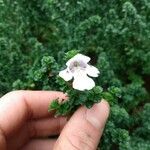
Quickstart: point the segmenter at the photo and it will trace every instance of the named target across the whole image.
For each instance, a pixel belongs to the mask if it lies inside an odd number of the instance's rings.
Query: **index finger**
[[[49,115],[48,111],[48,107],[49,103],[58,98],[61,99],[65,99],[66,97],[66,95],[61,92],[51,91],[15,91],[7,94],[0,99],[0,129],[4,130],[6,134],[11,132],[14,128],[18,128],[22,126],[25,121],[32,118],[33,119],[37,118],[46,117]]]

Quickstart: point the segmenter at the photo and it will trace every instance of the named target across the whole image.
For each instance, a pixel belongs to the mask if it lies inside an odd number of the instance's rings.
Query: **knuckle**
[[[30,107],[30,106],[27,99],[26,98],[25,93],[26,95],[26,91],[24,90],[15,90],[17,91],[12,91],[8,93],[4,96],[4,100],[6,98],[10,100],[15,100],[15,102],[22,102],[20,101],[24,102],[25,109],[28,110],[26,112],[28,113],[26,114],[29,119],[32,118],[32,114],[33,116],[32,112],[33,113],[31,108]]]
[[[28,123],[27,128],[29,135],[30,138],[35,137],[39,134],[38,133],[35,125],[33,122],[29,122],[31,123]]]
[[[56,125],[56,132],[59,133],[61,132],[62,128],[61,119],[59,117],[58,122]]]
[[[22,100],[24,103],[25,108],[27,111],[26,110],[27,115],[26,113],[28,119],[32,118],[33,117],[33,113],[30,105],[28,101],[28,99],[26,99],[26,95],[25,97],[26,91],[24,90],[18,90],[10,92],[10,97],[14,98],[13,99],[17,98],[18,101]]]

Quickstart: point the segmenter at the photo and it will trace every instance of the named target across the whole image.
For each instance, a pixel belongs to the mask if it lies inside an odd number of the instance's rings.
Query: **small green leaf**
[[[52,101],[50,105],[49,104],[48,112],[50,112],[50,111],[59,109],[60,105],[58,99],[54,99],[56,100]]]
[[[72,50],[70,51],[69,51],[66,53],[65,54],[64,60],[67,61],[76,55],[81,51],[77,50]]]

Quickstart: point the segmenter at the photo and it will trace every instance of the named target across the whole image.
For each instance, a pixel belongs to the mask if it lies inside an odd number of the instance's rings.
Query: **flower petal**
[[[74,57],[67,61],[66,65],[69,66],[70,66],[71,63],[75,61],[81,61],[81,59],[84,63],[88,63],[90,61],[90,57],[80,54],[75,55]]]
[[[91,65],[88,65],[86,71],[89,76],[94,77],[98,77],[99,73],[100,74],[99,70],[95,67]]]
[[[73,88],[81,91],[87,90],[91,90],[95,85],[95,83],[91,78],[86,75],[82,76],[78,76],[77,78],[77,75],[74,79],[73,84]]]
[[[78,54],[74,56],[75,59],[84,61],[84,62],[88,63],[89,62],[91,58],[82,54]]]
[[[67,81],[71,80],[73,76],[72,75],[66,68],[65,70],[63,70],[59,72],[59,76],[65,80],[66,81]]]

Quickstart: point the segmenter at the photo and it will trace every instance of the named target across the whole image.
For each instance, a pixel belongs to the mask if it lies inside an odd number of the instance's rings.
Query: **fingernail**
[[[94,105],[93,106],[91,109],[87,109],[86,114],[86,119],[95,127],[99,129],[100,128],[104,128],[104,126],[109,115],[109,106],[108,102],[107,102],[104,100],[101,101],[101,102]]]

